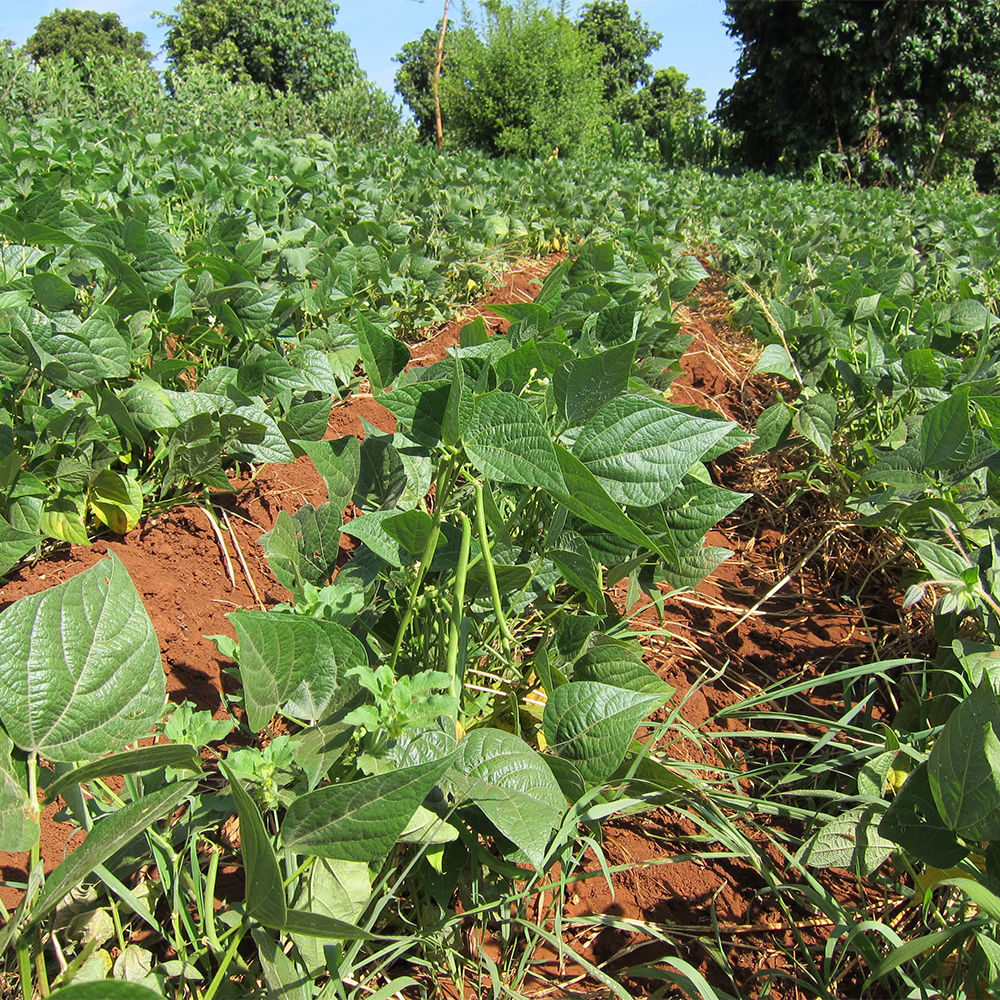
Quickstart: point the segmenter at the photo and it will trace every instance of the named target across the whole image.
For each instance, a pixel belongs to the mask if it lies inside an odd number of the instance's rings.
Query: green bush
[[[557,147],[561,156],[601,152],[607,146],[607,112],[597,58],[571,21],[530,0],[523,0],[517,8],[503,4],[484,4],[479,33],[455,32],[449,54],[449,72],[441,78],[441,101],[448,145],[477,148],[492,154],[532,157],[549,156]]]
[[[255,131],[279,139],[317,133],[329,138],[365,144],[397,141],[405,135],[399,111],[385,93],[366,80],[357,81],[308,103],[294,94],[278,92],[260,83],[231,81],[220,69],[203,63],[169,74],[167,90],[158,74],[143,62],[106,56],[94,57],[81,66],[67,56],[48,59],[36,67],[26,53],[8,47],[0,52],[0,117],[11,123],[49,117],[106,122],[110,125],[132,123],[145,131],[212,132],[236,141]]]

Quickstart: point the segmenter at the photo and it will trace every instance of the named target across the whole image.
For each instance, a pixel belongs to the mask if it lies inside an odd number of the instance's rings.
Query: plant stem
[[[214,977],[204,995],[202,1000],[212,1000],[222,983],[249,925],[248,919],[244,918],[238,932],[233,934],[225,954]]]
[[[458,562],[456,571],[452,613],[449,625],[448,644],[446,658],[446,671],[451,679],[450,692],[456,699],[460,697],[462,681],[459,677],[457,668],[460,643],[461,625],[464,619],[465,593],[472,531],[471,522],[464,513],[460,513],[462,533]]]

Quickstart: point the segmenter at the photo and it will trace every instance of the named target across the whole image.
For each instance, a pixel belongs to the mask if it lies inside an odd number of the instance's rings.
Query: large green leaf
[[[371,894],[371,871],[366,863],[316,858],[307,873],[299,882],[299,891],[295,901],[296,908],[353,925],[364,910]],[[295,941],[299,953],[314,978],[326,971],[324,941],[317,936],[297,935]]]
[[[381,330],[362,317],[358,317],[358,339],[366,373],[376,394],[380,393],[389,386],[410,360],[410,353],[406,345],[395,337]]]
[[[75,761],[116,751],[145,734],[162,715],[165,702],[165,682],[156,634],[139,596],[122,563],[113,555],[75,577],[40,594],[22,598],[0,614],[0,717],[16,745],[53,761]]]
[[[921,458],[926,469],[942,469],[951,467],[956,461],[960,461],[971,427],[967,392],[953,395],[942,401],[926,413],[921,424],[920,437]]]
[[[238,656],[248,725],[253,730],[261,730],[288,700],[293,700],[302,717],[315,721],[323,716],[344,684],[347,669],[367,663],[367,656],[360,641],[344,628],[336,623],[289,613],[242,610],[229,615],[235,629],[239,646]]]
[[[564,417],[571,426],[586,420],[608,402],[625,391],[635,358],[636,343],[632,341],[594,355],[568,362],[553,372],[552,385],[554,398]]]
[[[282,845],[296,853],[357,862],[381,862],[392,848],[419,806],[453,761],[449,755],[439,759],[340,784],[323,787],[297,798],[288,809],[281,830]]]
[[[931,790],[940,815],[947,826],[968,841],[1000,840],[1000,738],[1000,705],[987,678],[980,685],[955,709],[935,743],[927,762]]]
[[[38,535],[13,528],[6,519],[0,516],[0,575],[4,574],[20,562],[23,557],[33,550],[40,540]]]
[[[660,696],[665,699],[671,696],[675,689],[662,680],[642,659],[642,653],[626,643],[605,640],[599,641],[584,653],[573,666],[572,677],[574,681],[595,681],[609,686],[621,688],[641,694]]]
[[[296,442],[307,454],[322,477],[327,488],[328,500],[332,505],[342,511],[352,499],[361,471],[361,447],[357,437],[349,435],[337,439],[313,442],[300,440]]]
[[[691,467],[716,443],[732,430],[733,424],[699,417],[644,396],[628,394],[616,398],[607,403],[586,423],[572,448],[574,454],[595,476],[611,497],[618,503],[646,507],[662,502],[671,494]]]
[[[294,593],[302,594],[304,582],[320,587],[330,581],[340,553],[342,508],[326,501],[317,508],[309,504],[302,506],[292,516],[283,511],[279,512],[273,528],[260,537],[259,541],[278,582]]]
[[[162,994],[151,990],[139,984],[121,980],[102,980],[91,982],[69,984],[53,991],[48,995],[55,1000],[162,1000]]]
[[[886,808],[880,804],[862,804],[851,809],[824,824],[820,829],[806,840],[796,857],[799,862],[818,868],[833,867],[845,868],[865,876],[869,875],[885,861],[893,851],[895,844],[881,834],[878,825]]]
[[[604,591],[601,567],[594,557],[584,538],[576,532],[567,530],[562,532],[556,542],[546,550],[546,555],[554,563],[568,583],[582,592],[592,607],[597,611],[604,607]]]
[[[561,821],[566,808],[565,798],[544,757],[515,735],[499,729],[482,728],[471,731],[457,746],[458,756],[449,780],[456,794],[464,804],[478,808],[501,834],[516,845],[537,868],[544,863],[553,832]]]
[[[837,421],[837,403],[832,395],[824,393],[806,400],[793,415],[792,424],[795,429],[819,448],[825,454],[831,454],[833,437]]]
[[[649,694],[612,686],[608,684],[587,680],[575,681],[559,686],[549,695],[543,717],[543,730],[547,743],[560,756],[572,762],[584,778],[594,784],[601,784],[620,765],[630,745],[637,726],[648,715],[666,701],[668,695],[665,691]]]
[[[101,777],[141,773],[168,767],[191,771],[200,772],[202,768],[198,751],[193,745],[183,744],[160,744],[109,755],[62,773],[45,787],[45,798],[51,802],[67,788]]]
[[[469,424],[463,431],[466,452],[479,471],[498,481],[542,488],[550,492],[565,492],[566,488],[552,442],[534,410],[523,400],[510,393],[495,391],[476,399]]]
[[[575,515],[596,526],[607,530],[638,547],[657,552],[656,543],[622,511],[591,471],[570,451],[557,444],[555,448],[558,464],[563,477],[564,487],[548,491]]]
[[[880,834],[926,863],[942,869],[947,869],[959,863],[968,853],[968,847],[960,844],[955,834],[940,815],[933,796],[926,762],[921,762],[906,781],[882,818],[879,828]]]

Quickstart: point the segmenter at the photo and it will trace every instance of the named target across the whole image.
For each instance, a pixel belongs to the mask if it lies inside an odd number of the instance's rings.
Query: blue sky
[[[730,84],[738,49],[722,28],[723,0],[631,0],[630,7],[663,36],[661,47],[650,59],[656,69],[673,65],[689,76],[691,85],[705,89],[709,110],[713,107],[719,90]],[[444,5],[438,0],[341,0],[337,26],[350,36],[362,67],[379,86],[392,93],[396,67],[393,57],[405,42],[417,38],[425,28],[434,26]],[[151,14],[155,10],[173,10],[172,0],[63,0],[59,3],[29,3],[24,0],[0,0],[0,39],[9,38],[22,45],[42,16],[58,8],[77,7],[117,12],[130,29],[145,32],[149,47],[155,52],[163,42],[163,31]],[[462,10],[460,0],[453,0],[452,9]],[[570,0],[569,7],[574,14],[578,4]]]

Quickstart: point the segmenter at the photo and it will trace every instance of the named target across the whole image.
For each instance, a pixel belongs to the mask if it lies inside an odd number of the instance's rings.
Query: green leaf
[[[85,522],[85,509],[82,497],[66,496],[59,496],[46,501],[39,516],[38,527],[42,535],[73,544],[86,545],[90,544]]]
[[[908,778],[882,818],[879,829],[880,834],[926,863],[945,870],[957,864],[968,854],[968,848],[959,843],[956,836],[939,814],[931,788],[926,762],[921,762]]]
[[[245,872],[245,904],[248,915],[269,926],[283,928],[288,914],[283,879],[276,854],[256,804],[224,761],[220,761],[220,768],[228,780],[240,822],[241,851]]]
[[[903,354],[902,361],[903,369],[907,377],[913,385],[920,387],[930,387],[939,388],[944,385],[944,373],[935,353],[931,348],[921,348],[907,351]]]
[[[126,534],[136,526],[141,518],[143,507],[143,496],[141,486],[135,479],[104,469],[92,481],[88,494],[88,505],[98,519],[115,533],[122,535]]]
[[[641,694],[670,699],[675,689],[660,678],[642,659],[642,653],[628,644],[607,640],[599,641],[587,650],[573,666],[572,681],[593,681]]]
[[[38,535],[13,528],[6,519],[0,516],[0,577],[20,562],[29,552],[33,551],[41,539]]]
[[[594,558],[585,540],[578,533],[566,530],[562,532],[557,540],[546,552],[547,557],[554,563],[569,584],[581,591],[595,610],[601,610],[604,605],[604,591],[601,567]]]
[[[367,863],[316,859],[300,882],[295,904],[296,909],[353,925],[364,910],[371,894],[371,874]],[[311,977],[315,978],[326,971],[326,965],[323,939],[312,935],[296,936],[295,942],[300,956],[306,964]],[[311,989],[306,1000],[311,1000]]]
[[[961,452],[971,429],[968,396],[964,393],[956,393],[936,405],[924,415],[920,431],[920,442],[921,456],[924,467],[930,469],[945,469],[950,467]]]
[[[566,809],[565,798],[544,757],[515,735],[498,729],[481,728],[470,731],[458,744],[458,755],[449,781],[464,804],[478,808],[502,835],[515,844],[537,868],[544,864],[553,832],[560,824]]]
[[[808,838],[796,855],[798,862],[819,868],[834,867],[845,868],[865,876],[869,875],[884,862],[894,850],[895,844],[880,834],[878,824],[883,815],[884,805],[862,804],[829,821],[818,831]]]
[[[362,317],[358,317],[358,339],[366,374],[371,382],[373,391],[377,395],[383,392],[403,370],[410,359],[410,352],[406,345],[395,337],[381,330]]]
[[[39,922],[73,890],[90,877],[95,868],[161,818],[169,817],[196,784],[194,778],[174,783],[169,787],[146,795],[97,821],[87,834],[82,844],[55,868],[48,877],[31,910],[27,925],[29,927]]]
[[[340,784],[323,787],[297,798],[288,809],[281,830],[282,845],[297,853],[357,862],[381,862],[391,849],[417,809],[451,763],[451,755],[439,759]]]
[[[634,361],[637,344],[634,340],[617,347],[566,363],[554,372],[552,380],[553,395],[557,405],[570,426],[586,420],[608,402],[625,392]]]
[[[125,568],[113,554],[75,577],[40,594],[19,599],[0,615],[0,716],[16,745],[53,761],[75,761],[113,752],[146,734],[164,712],[165,684],[158,642],[151,622]]]
[[[570,760],[588,782],[599,786],[621,764],[633,738],[636,728],[643,719],[667,700],[664,693],[648,695],[593,681],[572,681],[550,692],[543,717],[543,730],[548,746],[561,757]]]
[[[343,526],[343,532],[362,541],[370,550],[394,567],[400,568],[405,564],[413,561],[405,552],[404,548],[394,536],[390,535],[384,526],[384,522],[397,518],[401,512],[395,509],[373,511],[348,521]]]
[[[228,615],[237,633],[239,663],[248,726],[255,731],[262,729],[285,702],[293,698],[303,716],[314,721],[323,716],[345,681],[346,670],[367,663],[367,656],[360,641],[344,628],[336,623],[290,613],[242,610]]]
[[[442,439],[442,423],[445,417],[452,383],[444,378],[397,385],[392,391],[384,394],[379,401],[397,418],[399,430],[426,448],[434,448]]]
[[[630,519],[614,501],[591,471],[571,452],[557,444],[554,448],[565,487],[548,491],[575,515],[640,547],[657,552],[656,545],[642,529]]]
[[[780,401],[765,409],[758,417],[755,429],[756,437],[750,453],[755,454],[766,452],[784,442],[791,430],[794,411],[787,403]]]
[[[101,777],[139,773],[169,767],[197,772],[202,770],[199,753],[194,746],[183,744],[160,744],[110,755],[80,766],[62,774],[45,787],[45,798],[51,802],[67,788]]]
[[[779,375],[792,382],[798,382],[799,378],[794,365],[786,349],[780,344],[770,344],[764,347],[753,370],[753,374],[762,373],[770,373]]]
[[[289,958],[282,949],[283,938],[279,941],[274,934],[263,928],[254,926],[250,933],[256,947],[256,955],[260,962],[268,992],[268,1000],[313,1000],[312,984],[302,975],[300,967]],[[310,968],[310,978],[317,977],[325,968],[325,961]],[[303,948],[300,942],[296,942],[301,956]],[[323,954],[321,946],[318,950],[322,959]]]
[[[833,437],[837,421],[837,405],[833,396],[824,393],[806,400],[797,410],[792,420],[793,428],[818,447],[826,456],[831,453]]]
[[[691,467],[715,444],[734,428],[727,422],[702,418],[648,397],[630,394],[615,398],[605,405],[586,423],[572,448],[574,454],[595,476],[614,501],[646,508],[663,501],[671,494]]]
[[[1000,840],[1000,740],[996,737],[1000,727],[1000,706],[987,678],[955,709],[935,743],[927,762],[931,790],[940,815],[948,827],[967,841]]]
[[[464,439],[466,452],[479,471],[495,480],[542,488],[550,492],[565,492],[565,485],[551,439],[534,411],[527,402],[509,393],[494,391],[476,399],[469,425],[465,428]]]
[[[298,596],[302,594],[304,582],[320,587],[330,580],[340,554],[341,524],[342,515],[340,506],[325,502],[315,509],[310,503],[301,507],[291,516],[283,511],[279,512],[273,528],[258,539],[278,582]]]
[[[73,285],[57,275],[50,272],[41,271],[34,274],[31,279],[31,283],[36,299],[43,308],[50,312],[55,312],[68,309],[73,305],[76,299],[76,291]]]
[[[25,786],[26,776],[16,773],[11,754],[13,743],[5,733],[0,730],[0,851],[7,852],[27,851],[38,841],[40,830],[38,820]]]
[[[357,437],[350,435],[333,440],[311,442],[302,440],[296,442],[307,454],[324,480],[327,490],[329,503],[343,511],[351,500],[358,483],[361,470],[361,446]]]

